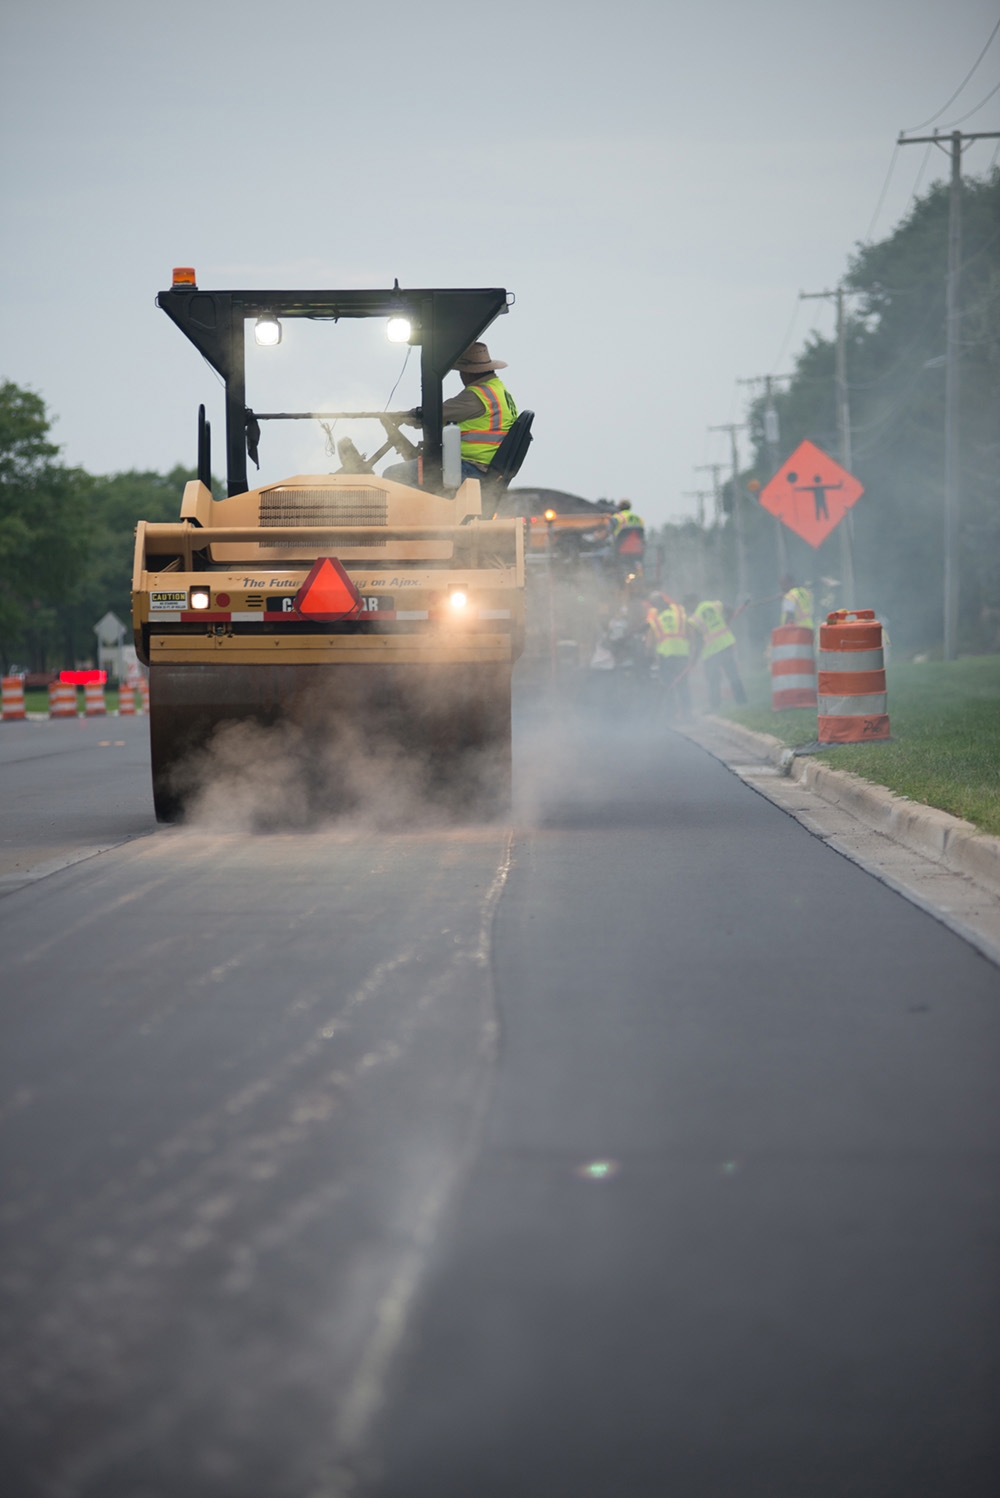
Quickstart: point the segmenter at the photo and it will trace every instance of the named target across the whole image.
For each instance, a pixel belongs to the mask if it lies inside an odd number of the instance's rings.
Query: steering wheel
[[[400,429],[399,422],[406,413],[381,413],[379,419],[386,433],[389,445],[393,447],[405,461],[417,458],[420,450],[417,445],[404,435]]]

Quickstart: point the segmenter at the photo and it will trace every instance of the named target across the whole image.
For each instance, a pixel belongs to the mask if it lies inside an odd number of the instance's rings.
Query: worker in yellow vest
[[[738,665],[735,639],[722,602],[718,600],[699,600],[694,594],[685,596],[684,604],[697,653],[697,658],[703,666],[711,710],[717,710],[721,704],[721,676],[725,672],[735,703],[746,704],[747,696]]]
[[[617,504],[615,513],[607,521],[607,530],[614,564],[619,576],[623,581],[631,575],[641,577],[645,545],[645,530],[643,518],[632,508],[630,499],[622,499]]]
[[[462,477],[480,477],[487,472],[504,437],[518,415],[516,404],[495,371],[508,366],[505,361],[492,359],[486,343],[476,342],[469,346],[453,367],[461,376],[464,389],[460,395],[444,400],[443,417],[445,423],[458,423],[461,434]]]
[[[813,593],[808,587],[796,584],[795,579],[788,573],[781,577],[779,585],[783,595],[781,601],[781,625],[790,625],[804,628],[815,629]]]
[[[649,596],[646,620],[648,635],[657,659],[658,676],[663,693],[667,717],[689,717],[691,710],[689,686],[687,678],[691,649],[686,614],[682,605],[661,592],[654,592]]]
[[[507,367],[506,361],[493,359],[485,342],[475,342],[468,347],[452,368],[460,374],[464,388],[461,393],[442,401],[443,424],[458,424],[461,435],[461,477],[482,479],[486,475],[499,447],[518,414],[514,400],[495,371]],[[410,460],[387,468],[382,476],[404,483],[414,483],[418,480],[417,460]],[[415,408],[402,418],[405,424],[418,426],[422,425],[422,412]]]
[[[611,533],[616,539],[625,528],[636,529],[644,533],[644,521],[640,515],[632,509],[632,505],[630,499],[623,499],[618,502],[615,513],[611,520]]]

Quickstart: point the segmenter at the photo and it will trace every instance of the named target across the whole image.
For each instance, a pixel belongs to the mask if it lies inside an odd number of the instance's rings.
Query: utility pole
[[[695,472],[710,472],[712,476],[714,507],[714,520],[717,525],[721,522],[722,511],[720,475],[723,469],[724,464],[711,464],[695,465]]]
[[[739,462],[736,432],[743,429],[744,424],[730,423],[709,427],[709,431],[724,431],[729,433],[731,448],[731,479],[733,499],[733,516],[736,539],[737,555],[737,592],[739,601],[748,598],[746,554],[743,511],[739,480]]]
[[[766,375],[738,379],[737,384],[755,386],[763,383],[765,388],[764,430],[768,472],[767,481],[773,478],[780,465],[779,449],[780,435],[779,421],[773,398],[774,380],[793,378],[788,375]],[[787,547],[783,524],[778,517],[773,516],[779,578],[788,572]]]
[[[723,537],[722,524],[724,512],[723,508],[720,476],[723,470],[724,465],[717,463],[696,465],[695,472],[708,472],[712,475],[713,497],[713,542],[712,547],[716,569],[718,573],[718,586],[722,588],[724,575],[723,558]]]
[[[949,197],[948,250],[946,285],[946,373],[945,400],[943,650],[944,660],[954,660],[957,650],[960,579],[960,322],[962,151],[964,145],[976,140],[1000,138],[1000,132],[963,133],[954,129],[946,141],[936,132],[929,137],[899,136],[896,146],[915,143],[937,145],[951,156]]]
[[[852,451],[846,359],[846,322],[844,314],[845,288],[841,284],[835,290],[816,293],[800,293],[800,299],[834,299],[836,303],[835,385],[839,451],[838,456],[842,467],[852,473]],[[849,509],[845,514],[840,526],[842,586],[842,605],[848,609],[856,607],[855,594],[853,529],[853,517]]]
[[[694,497],[698,502],[697,521],[699,528],[704,529],[705,525],[705,500],[709,498],[713,498],[715,494],[715,490],[706,490],[700,489],[695,491],[682,491],[682,497]]]

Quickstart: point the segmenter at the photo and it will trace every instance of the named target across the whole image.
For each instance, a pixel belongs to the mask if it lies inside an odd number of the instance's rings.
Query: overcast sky
[[[796,305],[797,291],[832,287],[872,221],[898,132],[935,115],[962,81],[998,19],[996,0],[702,0],[698,3],[429,0],[364,6],[252,0],[7,0],[0,23],[4,227],[0,276],[1,375],[40,391],[55,414],[66,459],[98,472],[194,463],[196,404],[206,400],[221,438],[222,402],[217,379],[153,302],[176,264],[194,265],[203,288],[410,286],[507,286],[517,303],[486,335],[518,404],[536,410],[536,438],[519,482],[631,499],[650,522],[694,511],[695,465],[727,457],[728,439],[706,427],[741,419],[747,394],[736,378],[783,371],[812,325],[831,326],[824,303]],[[249,369],[249,400],[385,406],[402,360],[373,321],[338,330],[293,323],[279,351],[256,351]],[[262,478],[329,467],[320,431],[264,432]],[[875,234],[886,233],[907,208],[926,150],[900,150]],[[978,104],[1000,79],[1000,36],[955,104],[935,122],[945,129]],[[1000,94],[962,128],[1000,130]],[[415,356],[392,402],[398,408],[418,399]],[[970,147],[966,170],[986,171],[995,142]],[[934,148],[924,185],[947,164]]]

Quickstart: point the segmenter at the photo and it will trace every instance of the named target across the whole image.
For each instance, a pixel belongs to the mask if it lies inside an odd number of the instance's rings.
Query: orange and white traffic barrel
[[[850,743],[886,739],[890,737],[882,627],[872,610],[839,610],[828,615],[826,623],[820,626],[818,722],[818,740],[822,743]]]
[[[781,626],[774,629],[771,636],[771,669],[772,709],[776,711],[791,708],[814,708],[817,703],[817,686],[813,634],[811,629],[800,626]]]
[[[107,710],[103,683],[98,681],[84,683],[84,709],[86,717],[105,715]]]
[[[22,676],[11,676],[2,677],[2,719],[6,721],[24,720],[26,716],[24,689],[24,682]]]
[[[145,676],[141,676],[138,681],[138,686],[140,705],[139,709],[140,713],[149,714],[149,687],[148,680]]]
[[[48,689],[49,699],[49,717],[53,719],[62,718],[77,718],[77,689],[75,684],[61,681],[50,682]]]
[[[128,682],[121,682],[119,686],[118,703],[118,716],[136,715],[135,694],[134,686]]]

